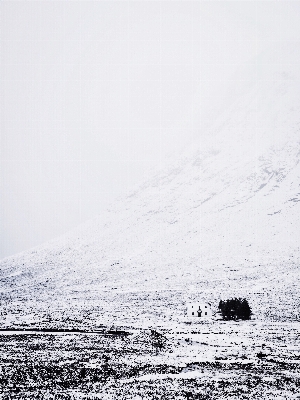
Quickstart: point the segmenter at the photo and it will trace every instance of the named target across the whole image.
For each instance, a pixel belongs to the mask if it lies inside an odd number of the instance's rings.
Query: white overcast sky
[[[25,250],[63,233],[89,218],[102,213],[113,199],[125,193],[134,185],[143,180],[149,168],[160,166],[169,157],[177,157],[181,149],[206,133],[206,127],[228,100],[226,88],[234,79],[236,69],[251,62],[257,54],[286,40],[300,40],[300,1],[228,1],[0,1],[1,62],[0,67],[1,157],[0,258]]]

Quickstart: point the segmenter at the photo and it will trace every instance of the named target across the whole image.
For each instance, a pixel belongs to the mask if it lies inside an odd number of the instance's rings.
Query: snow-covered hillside
[[[50,314],[55,309],[81,308],[88,310],[101,302],[102,317],[112,318],[147,313],[159,314],[159,307],[170,314],[181,315],[187,297],[211,299],[215,302],[227,296],[244,296],[250,299],[256,317],[297,318],[298,313],[300,246],[300,93],[299,44],[263,56],[238,74],[236,84],[232,87],[233,99],[208,132],[199,132],[199,137],[177,162],[170,165],[127,196],[114,204],[106,215],[89,222],[70,233],[33,250],[1,261],[1,287],[4,307],[22,308],[22,313],[33,313],[35,308],[47,309]],[[143,293],[139,300],[133,293]]]

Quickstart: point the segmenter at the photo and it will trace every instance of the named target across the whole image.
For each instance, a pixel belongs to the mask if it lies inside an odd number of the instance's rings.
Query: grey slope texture
[[[187,297],[216,300],[230,296],[245,296],[250,298],[256,317],[264,316],[281,319],[298,318],[300,223],[300,97],[298,44],[256,59],[251,68],[244,69],[237,78],[238,86],[236,98],[207,132],[199,132],[199,138],[180,160],[170,165],[125,198],[115,203],[105,216],[88,222],[74,231],[33,250],[6,259],[1,262],[1,290],[7,304],[27,302],[51,307],[57,299],[68,307],[92,304],[102,299],[103,313],[109,310],[112,317],[113,301],[130,303],[129,292],[178,292],[173,307],[181,309]],[[194,289],[187,291],[193,285]]]

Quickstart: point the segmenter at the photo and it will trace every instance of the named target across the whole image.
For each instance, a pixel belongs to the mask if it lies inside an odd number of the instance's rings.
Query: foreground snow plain
[[[0,335],[1,349],[1,367],[0,378],[2,398],[30,399],[146,399],[245,399],[299,399],[300,369],[299,323],[269,323],[258,321],[230,322],[218,321],[194,322],[183,320],[169,324],[169,329],[159,328],[160,332],[167,338],[165,345],[157,352],[153,343],[150,330],[131,327],[121,327],[131,334],[124,336],[87,333],[67,333],[53,334],[45,333]]]

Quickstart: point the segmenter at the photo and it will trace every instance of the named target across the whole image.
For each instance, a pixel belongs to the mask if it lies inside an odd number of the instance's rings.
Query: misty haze
[[[295,1],[51,1],[0,2],[1,48],[1,138],[0,323],[1,358],[0,379],[0,397],[22,399],[259,399],[298,398],[300,349],[299,342],[300,111],[300,4]]]

